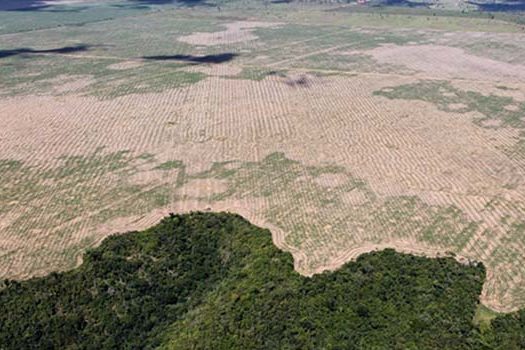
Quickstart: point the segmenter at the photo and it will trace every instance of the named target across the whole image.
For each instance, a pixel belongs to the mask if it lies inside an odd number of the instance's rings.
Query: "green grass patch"
[[[167,161],[155,167],[154,169],[165,170],[179,169],[184,167],[183,161],[175,160],[173,161]]]
[[[157,208],[166,206],[172,198],[172,193],[167,185],[163,183],[136,184],[130,181],[131,177],[147,170],[138,170],[149,166],[154,167],[154,160],[151,155],[134,155],[126,151],[108,153],[101,148],[88,156],[61,156],[52,167],[28,166],[21,162],[13,160],[0,160],[0,214],[13,213],[13,220],[3,228],[5,234],[15,237],[32,237],[35,233],[46,232],[46,247],[36,252],[32,246],[19,247],[18,256],[31,259],[28,254],[42,254],[33,262],[39,266],[26,266],[32,271],[23,271],[27,273],[47,269],[51,266],[60,269],[73,266],[76,260],[70,257],[70,236],[77,234],[73,228],[95,227],[116,218],[148,213]],[[0,263],[9,263],[9,256],[1,256]]]
[[[416,83],[390,87],[374,92],[375,95],[382,96],[393,99],[419,100],[435,104],[442,111],[461,113],[476,111],[484,116],[476,120],[477,125],[484,126],[483,122],[491,120],[496,120],[501,122],[500,126],[504,127],[525,128],[525,122],[522,117],[525,110],[525,104],[516,102],[512,97],[508,97],[492,95],[485,95],[472,91],[465,91],[454,88],[448,81],[436,81],[429,80]],[[504,108],[510,105],[518,105],[518,110],[514,111]],[[452,104],[461,104],[465,106],[458,108],[453,108]]]
[[[325,249],[339,250],[366,241],[380,243],[391,238],[398,239],[414,238],[422,244],[460,252],[478,230],[478,224],[467,219],[458,208],[426,205],[417,197],[392,197],[385,200],[377,197],[364,180],[354,177],[350,171],[342,167],[328,164],[320,166],[307,166],[299,162],[288,158],[282,153],[272,153],[259,162],[231,162],[215,163],[209,170],[191,175],[185,174],[183,180],[177,182],[178,188],[194,179],[219,179],[226,182],[227,187],[224,192],[211,195],[207,199],[211,201],[220,201],[232,199],[264,198],[269,206],[262,212],[267,221],[288,233],[286,237],[287,242],[302,250],[308,255],[310,267],[314,269],[321,265],[323,257],[319,256],[319,251]],[[349,196],[358,198],[356,204],[350,203],[345,199]],[[357,236],[355,232],[362,232],[362,236]]]
[[[54,28],[65,26],[81,27],[91,23],[95,23],[133,16],[145,14],[150,12],[149,7],[133,6],[113,6],[109,4],[100,6],[54,6],[36,11],[0,11],[0,34],[23,32]]]

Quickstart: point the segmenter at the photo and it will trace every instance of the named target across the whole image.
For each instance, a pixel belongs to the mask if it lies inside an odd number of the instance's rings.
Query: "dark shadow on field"
[[[401,7],[420,8],[429,8],[430,3],[422,2],[416,2],[408,0],[373,0],[368,3],[368,6],[372,7],[393,6]]]
[[[0,11],[11,11],[28,12],[32,11],[53,12],[67,12],[65,13],[74,12],[79,12],[84,10],[88,8],[87,6],[79,7],[81,6],[67,7],[62,5],[58,6],[49,1],[37,0],[0,0]]]
[[[41,0],[0,0],[0,11],[23,11],[36,10],[50,6],[46,4]]]
[[[53,0],[0,0],[0,11],[13,11],[28,12],[32,11],[49,12],[62,12],[66,13],[71,12],[80,12],[89,8],[89,5],[83,6],[70,6],[62,4]],[[145,10],[149,9],[153,5],[162,5],[185,6],[193,7],[194,6],[201,6],[216,7],[217,4],[208,3],[206,0],[128,0],[127,3],[108,4],[110,7],[128,9]]]
[[[218,5],[208,3],[204,0],[129,0],[130,2],[142,5],[163,5],[186,6],[202,6],[215,7]]]
[[[496,12],[506,12],[521,11],[525,11],[525,0],[519,0],[517,1],[512,1],[490,2],[484,2],[468,1],[469,4],[478,6],[479,9],[483,11]]]
[[[109,6],[113,8],[124,9],[143,10],[148,10],[151,8],[147,5],[143,4],[137,4],[113,4]]]
[[[203,56],[185,55],[169,55],[149,56],[145,56],[141,58],[148,60],[167,61],[177,61],[188,62],[197,64],[208,63],[214,64],[218,64],[230,61],[239,55],[238,54],[232,53],[224,53],[220,54],[208,55]]]
[[[285,84],[291,87],[298,88],[306,88],[310,87],[314,83],[313,82],[309,77],[305,75],[302,75],[298,77],[291,77],[285,80]]]
[[[70,53],[81,52],[89,50],[91,46],[82,44],[81,45],[71,46],[67,46],[59,48],[51,49],[46,49],[42,50],[27,48],[22,48],[7,50],[0,50],[0,59],[19,55],[23,56],[43,54],[66,54]]]

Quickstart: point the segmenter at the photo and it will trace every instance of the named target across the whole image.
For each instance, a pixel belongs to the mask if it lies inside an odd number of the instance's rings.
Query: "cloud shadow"
[[[468,1],[469,4],[476,5],[479,9],[483,11],[494,12],[508,12],[521,11],[525,11],[525,1],[520,0],[518,1],[504,1],[496,3],[494,2],[484,2]]]
[[[185,55],[167,55],[149,56],[145,56],[141,58],[148,60],[165,61],[175,61],[188,62],[198,64],[210,63],[213,64],[218,64],[230,61],[239,55],[238,54],[232,53],[220,53],[222,54],[207,55],[203,56]]]
[[[28,12],[34,11],[47,12],[79,12],[88,9],[90,5],[82,6],[70,6],[55,0],[0,0],[0,11],[5,11]],[[168,5],[179,6],[186,6],[190,7],[197,6],[205,6],[214,7],[217,5],[206,2],[206,0],[128,0],[125,2],[114,4],[107,4],[111,7],[130,9],[148,9],[152,6]]]
[[[63,6],[59,3],[54,4],[51,0],[46,1],[42,0],[0,0],[0,11],[7,11],[28,12],[33,11],[56,12],[79,12],[88,8],[86,6],[80,7],[81,6],[67,7]]]
[[[429,4],[424,2],[418,2],[407,0],[380,0],[376,1],[371,1],[368,5],[368,6],[373,7],[378,7],[395,6],[399,7],[420,8],[429,8]]]
[[[65,54],[86,51],[90,49],[89,45],[82,44],[80,45],[60,47],[62,48],[38,50],[39,49],[23,48],[4,50],[0,50],[0,59],[3,58],[20,55],[24,56],[28,55],[49,54]]]
[[[217,6],[206,2],[206,0],[129,0],[130,2],[141,5],[160,5],[189,6],[189,7],[196,6]]]

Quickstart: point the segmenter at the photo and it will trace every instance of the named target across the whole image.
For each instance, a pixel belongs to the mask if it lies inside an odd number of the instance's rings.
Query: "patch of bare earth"
[[[389,44],[380,47],[365,51],[365,53],[370,55],[380,63],[403,65],[408,68],[436,78],[450,79],[455,78],[465,78],[494,81],[519,82],[525,81],[525,66],[506,63],[498,61],[488,58],[480,57],[467,53],[463,50],[458,48],[440,45],[411,45],[401,46]]]
[[[455,111],[459,110],[463,110],[469,107],[466,104],[462,103],[452,103],[452,104],[447,105],[448,109]]]
[[[358,189],[354,189],[354,190],[342,194],[341,197],[342,201],[347,205],[352,206],[357,206],[365,204],[368,200],[366,193]]]
[[[150,227],[156,224],[164,217],[170,214],[169,209],[156,209],[146,214],[121,217],[117,217],[97,226],[96,231],[101,232],[106,232],[110,234],[124,233],[133,230],[142,230]],[[101,242],[105,237],[100,235],[99,242]]]
[[[365,52],[365,50],[343,50],[339,51],[336,51],[337,55],[347,56],[354,57],[354,56],[357,57],[363,55]]]
[[[207,32],[197,32],[189,35],[178,37],[179,41],[193,45],[210,46],[227,44],[250,41],[259,38],[254,34],[254,30],[258,28],[265,28],[276,27],[280,25],[279,23],[250,21],[239,21],[223,25],[227,28],[223,31],[209,33]]]
[[[323,174],[319,176],[313,180],[318,184],[324,187],[336,187],[341,185],[345,183],[348,179],[346,175],[342,174]]]
[[[207,198],[215,194],[219,194],[226,191],[228,188],[227,182],[223,180],[211,179],[196,179],[192,180],[183,186],[177,193],[183,197],[196,198]]]
[[[137,60],[133,60],[135,61],[125,61],[112,64],[107,67],[108,69],[117,70],[124,70],[136,68],[140,67],[144,65],[144,62]]]
[[[482,123],[483,126],[489,128],[495,128],[500,127],[502,123],[501,120],[497,119],[490,119],[486,120],[483,120]]]
[[[368,197],[366,193],[365,192],[358,189],[357,189],[352,190],[352,191],[344,193],[341,195],[341,199],[346,205],[353,206],[357,206],[362,205],[368,202]]]
[[[132,184],[137,185],[145,185],[153,183],[162,184],[171,183],[173,180],[179,174],[180,170],[174,169],[168,171],[164,170],[158,170],[152,169],[150,170],[144,170],[130,176],[128,181]]]
[[[517,105],[513,105],[515,104],[511,105],[508,105],[503,108],[509,111],[517,111],[521,108]]]

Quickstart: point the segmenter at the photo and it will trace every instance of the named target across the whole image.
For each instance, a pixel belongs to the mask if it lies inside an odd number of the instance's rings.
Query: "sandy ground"
[[[449,79],[456,78],[463,78],[510,82],[516,82],[520,83],[525,81],[525,65],[511,64],[469,54],[462,49],[440,45],[410,45],[406,46],[390,45],[383,45],[385,46],[362,52],[370,55],[380,63],[385,63],[403,65],[410,69],[427,74],[431,74],[437,78]]]
[[[258,37],[253,33],[256,28],[266,28],[279,26],[279,23],[248,21],[240,21],[227,24],[225,24],[226,30],[212,33],[202,32],[193,33],[189,35],[180,37],[179,41],[194,45],[210,46],[244,42],[257,39]]]
[[[109,69],[118,70],[123,70],[135,68],[142,66],[144,63],[140,61],[136,60],[132,61],[125,61],[116,63],[108,66]]]

